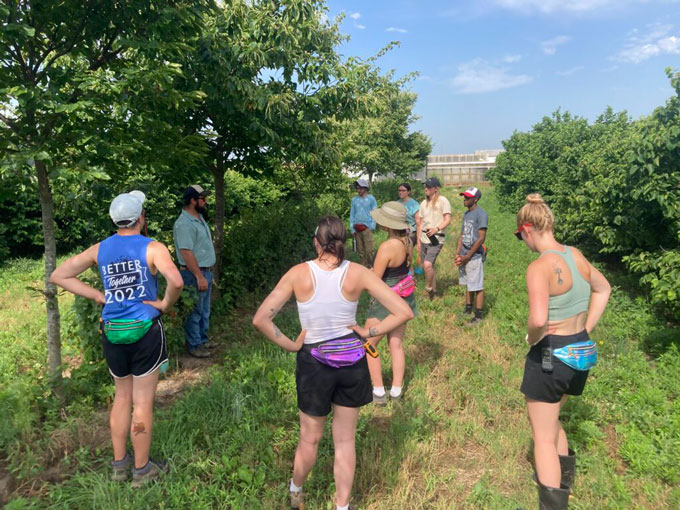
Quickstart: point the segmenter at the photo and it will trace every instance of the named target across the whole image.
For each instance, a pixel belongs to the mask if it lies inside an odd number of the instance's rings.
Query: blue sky
[[[433,138],[433,154],[455,153],[497,148],[516,130],[525,131],[559,107],[593,121],[610,104],[616,111],[627,110],[633,118],[647,115],[674,93],[664,72],[667,66],[680,70],[680,0],[420,0],[327,0],[330,18],[346,13],[340,30],[351,38],[339,50],[345,56],[371,57],[392,40],[402,44],[378,60],[383,70],[394,69],[399,77],[416,70],[421,74],[409,87],[419,95],[415,111],[420,117],[414,127]]]

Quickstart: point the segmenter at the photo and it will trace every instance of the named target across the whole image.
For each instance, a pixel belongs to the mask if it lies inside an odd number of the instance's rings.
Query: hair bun
[[[531,193],[533,194],[529,194],[526,198],[526,202],[530,204],[543,204],[545,203],[540,194],[538,193]]]

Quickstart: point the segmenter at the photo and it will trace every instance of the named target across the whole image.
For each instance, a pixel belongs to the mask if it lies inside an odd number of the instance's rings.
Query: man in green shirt
[[[200,358],[209,358],[212,354],[208,349],[214,347],[207,334],[209,326],[210,310],[210,297],[212,285],[212,268],[216,261],[214,247],[212,242],[210,229],[203,215],[206,211],[206,198],[210,193],[198,185],[193,185],[185,189],[183,197],[184,201],[184,207],[179,217],[174,223],[173,232],[176,251],[185,288],[192,289],[196,296],[196,304],[194,309],[188,317],[185,326],[187,349],[192,356]]]

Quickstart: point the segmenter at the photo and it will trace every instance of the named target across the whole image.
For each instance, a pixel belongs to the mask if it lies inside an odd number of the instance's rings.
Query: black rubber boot
[[[561,471],[561,484],[565,486],[573,493],[573,489],[575,477],[576,457],[574,450],[569,449],[567,457],[560,455],[559,459]]]
[[[569,495],[569,491],[567,487],[563,485],[559,488],[548,487],[539,482],[537,482],[539,502],[539,510],[564,510],[568,509]]]

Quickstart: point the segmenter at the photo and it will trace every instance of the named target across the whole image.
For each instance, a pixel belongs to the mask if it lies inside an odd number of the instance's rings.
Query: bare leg
[[[151,442],[153,422],[153,409],[155,393],[160,371],[161,370],[157,369],[152,373],[143,377],[133,378],[132,387],[133,412],[132,416],[131,437],[135,459],[135,467],[138,469],[144,467],[148,463]]]
[[[133,378],[131,375],[124,378],[114,378],[115,390],[114,399],[110,414],[110,428],[113,448],[114,460],[121,460],[125,457],[127,448],[127,438],[130,430],[132,398]]]
[[[405,323],[394,330],[388,333],[388,341],[391,354],[393,379],[392,377],[392,386],[402,387],[405,373],[405,355],[403,347],[403,338],[405,333],[406,325]]]
[[[471,306],[472,306],[472,293],[468,290],[466,290],[465,295],[465,304]]]
[[[323,434],[326,417],[321,417],[311,416],[299,410],[300,424],[300,439],[295,454],[293,472],[293,481],[296,486],[301,487],[305,481],[309,473],[315,464],[317,458],[318,446]]]
[[[533,433],[535,462],[538,479],[544,486],[560,488],[561,472],[557,449],[559,432],[561,427],[559,423],[559,412],[561,403],[546,403],[526,398],[528,413]]]
[[[374,358],[371,356],[366,356],[369,371],[373,387],[379,387],[383,386],[383,380],[381,370],[381,364],[380,357]],[[377,318],[372,317],[367,319],[365,326],[367,329],[381,322]],[[371,337],[367,339],[369,342],[377,348],[382,336],[378,337]]]
[[[433,264],[426,260],[423,264],[424,269],[426,278],[426,289],[431,289],[436,291],[436,276]]]
[[[484,304],[484,292],[485,291],[481,290],[475,293],[475,308],[480,310],[483,308]]]
[[[335,454],[334,465],[334,474],[336,489],[336,504],[343,507],[349,503],[353,483],[356,462],[355,439],[356,426],[359,413],[359,408],[351,408],[333,404],[333,409],[332,430]]]
[[[557,447],[558,455],[565,456],[569,455],[569,448],[567,439],[566,434],[558,418],[559,431],[558,436]],[[560,411],[567,399],[566,393],[562,398],[560,402]]]

